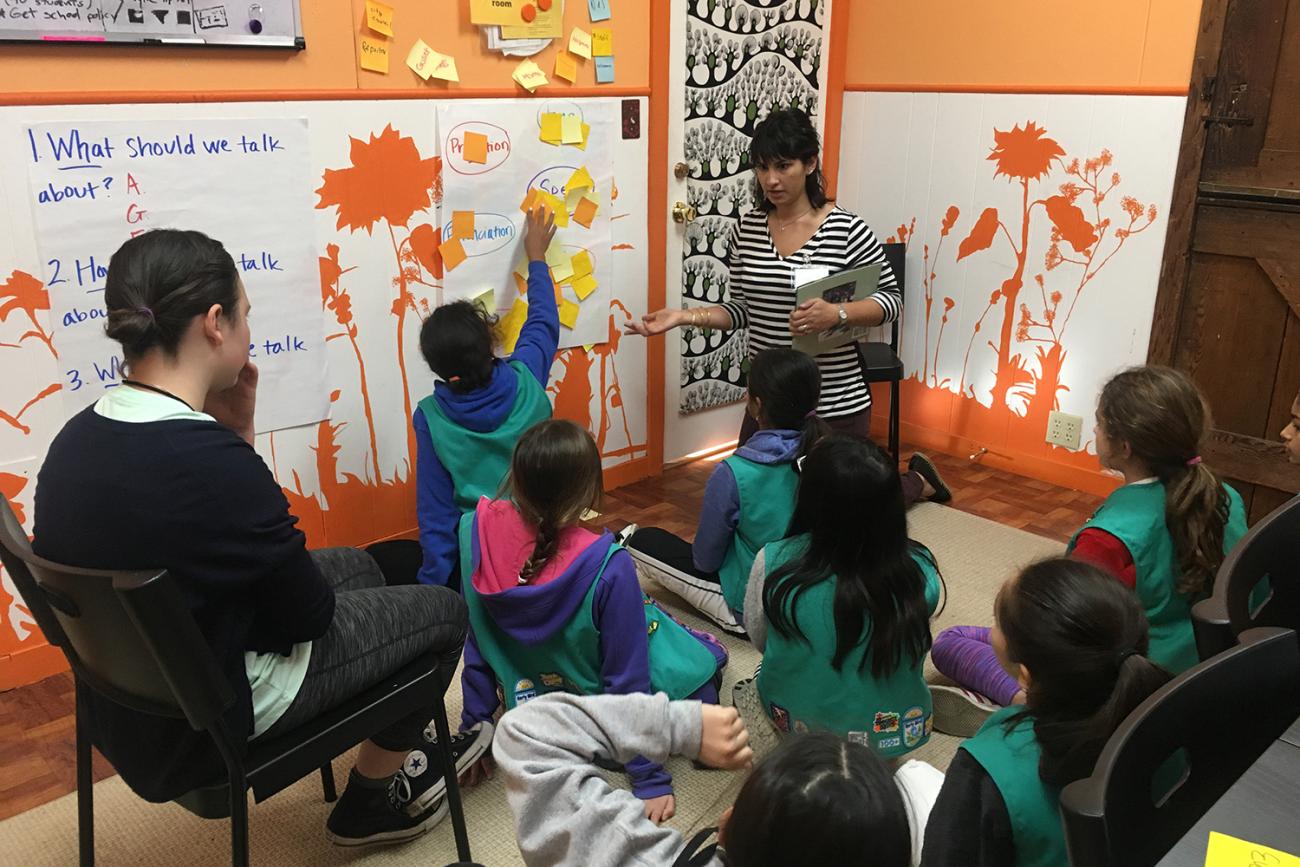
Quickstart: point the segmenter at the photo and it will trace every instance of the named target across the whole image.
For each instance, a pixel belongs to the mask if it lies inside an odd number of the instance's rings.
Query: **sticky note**
[[[556,78],[562,79],[572,83],[576,81],[578,70],[577,61],[572,54],[562,51],[556,54],[554,74]]]
[[[561,304],[563,300],[563,295],[559,284],[552,278],[553,295],[557,306]]]
[[[583,166],[574,171],[565,183],[566,194],[578,189],[589,189],[595,186],[594,180],[587,168]]]
[[[585,301],[598,287],[598,282],[592,274],[588,274],[583,276],[573,278],[572,285],[575,293],[581,301]]]
[[[488,140],[486,135],[467,130],[463,137],[463,156],[466,162],[477,164],[485,164],[487,160],[487,152]]]
[[[367,25],[370,30],[386,36],[393,36],[392,24],[394,11],[392,7],[376,0],[366,0],[366,9]]]
[[[574,146],[578,147],[581,150],[586,150],[590,132],[590,125],[583,122],[582,127],[582,142]]]
[[[576,278],[592,274],[594,270],[594,265],[589,254],[585,249],[571,257],[571,261],[573,276]]]
[[[541,116],[539,137],[541,141],[557,146],[561,142],[563,135],[563,116],[557,113],[543,113]]]
[[[537,202],[537,196],[540,191],[534,187],[530,187],[527,192],[524,199],[521,203],[520,210],[526,214],[532,211]]]
[[[460,239],[453,237],[443,242],[439,248],[441,253],[444,265],[448,271],[453,270],[466,260],[467,257]]]
[[[610,5],[609,0],[588,0],[589,17],[592,22],[604,21],[610,19]]]
[[[598,205],[589,198],[584,197],[578,205],[573,214],[573,219],[588,229],[598,210]]]
[[[533,0],[469,0],[470,23],[481,25],[509,25],[521,23],[521,8],[528,2]]]
[[[579,144],[583,141],[582,128],[581,130],[582,120],[576,115],[566,114],[562,116],[562,129],[561,140],[563,144]]]
[[[597,84],[605,84],[614,83],[615,79],[615,62],[613,56],[599,56],[595,58],[595,75]]]
[[[484,310],[490,314],[495,314],[496,310],[495,301],[495,290],[490,288],[482,293],[474,299],[474,303],[480,305]]]
[[[560,303],[559,308],[559,319],[561,324],[570,329],[575,328],[580,310],[579,305],[567,299],[563,299]]]
[[[388,45],[384,40],[361,37],[358,48],[359,54],[359,62],[362,69],[387,74],[389,70],[389,60]]]
[[[608,28],[594,28],[592,32],[592,52],[593,56],[598,58],[603,56],[608,57],[613,56],[612,29]]]
[[[516,297],[509,311],[498,321],[498,329],[503,351],[507,355],[513,352],[518,341],[520,331],[527,318],[528,308],[527,302],[522,298]]]
[[[428,68],[430,77],[453,82],[459,82],[458,72],[455,59],[434,51]]]
[[[475,233],[475,224],[476,220],[474,211],[453,211],[452,220],[452,238],[473,240]]]
[[[553,241],[546,253],[545,258],[547,265],[553,268],[561,264],[570,260],[569,254],[565,253],[563,247],[560,243]]]
[[[525,295],[527,290],[527,282],[525,278],[521,277],[519,273],[515,271],[512,275],[515,281],[517,291],[519,295]]]
[[[430,76],[430,69],[435,53],[422,39],[417,39],[414,45],[408,54],[406,60],[408,67],[423,79],[427,81]]]
[[[1266,864],[1270,867],[1300,867],[1300,857],[1262,845],[1251,843],[1225,834],[1211,831],[1209,837],[1205,863],[1205,867],[1249,867]]]
[[[521,86],[530,92],[534,91],[539,87],[546,85],[549,81],[545,74],[536,63],[530,60],[525,60],[518,65],[512,77]]]
[[[521,257],[514,269],[514,274],[526,283],[529,272],[529,260],[525,257]]]
[[[567,227],[569,219],[569,214],[563,203],[555,196],[538,189],[537,197],[538,201],[553,215],[555,225],[559,227]]]
[[[579,28],[574,28],[571,34],[568,49],[572,54],[586,59],[591,59],[592,55],[592,39],[590,34]]]
[[[552,279],[558,284],[568,282],[573,278],[573,268],[570,260],[565,259],[550,268]]]

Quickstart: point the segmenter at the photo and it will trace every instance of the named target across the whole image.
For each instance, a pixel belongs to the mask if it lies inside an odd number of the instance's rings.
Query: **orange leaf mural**
[[[0,322],[6,321],[9,315],[20,310],[26,314],[33,327],[19,338],[20,343],[30,337],[35,337],[45,344],[52,355],[57,358],[58,354],[49,335],[36,315],[40,311],[50,310],[50,302],[48,292],[42,282],[31,274],[16,269],[0,287]]]
[[[959,245],[957,259],[959,261],[974,253],[987,249],[992,243],[1000,224],[996,208],[989,207],[983,211],[969,234]]]
[[[413,229],[410,236],[410,246],[413,253],[420,263],[435,279],[443,279],[443,265],[440,250],[440,234],[430,224],[422,224]]]
[[[413,139],[403,136],[389,125],[377,136],[371,133],[368,143],[351,137],[351,167],[339,170],[325,169],[322,187],[315,190],[320,198],[317,209],[336,207],[338,221],[335,228],[364,229],[370,234],[375,223],[382,221],[392,226],[404,226],[416,212],[426,210],[436,199],[434,193],[435,183],[440,187],[441,158],[422,158]]]
[[[1050,197],[1045,200],[1045,208],[1048,216],[1054,225],[1062,240],[1067,241],[1077,253],[1085,253],[1098,239],[1095,229],[1085,218],[1082,210],[1071,202],[1066,196],[1059,195]]]

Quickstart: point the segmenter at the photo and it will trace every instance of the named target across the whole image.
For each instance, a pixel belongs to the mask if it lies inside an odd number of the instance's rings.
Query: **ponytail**
[[[796,463],[791,466],[796,466],[801,459],[805,458],[819,441],[829,434],[831,430],[828,424],[817,415],[815,411],[810,411],[805,417],[800,432],[800,438],[797,452]]]
[[[757,399],[766,422],[771,428],[801,432],[797,457],[805,457],[816,442],[829,432],[829,426],[815,413],[820,396],[820,371],[811,356],[790,348],[774,348],[761,351],[754,358],[750,367],[748,385],[751,398]]]
[[[1173,539],[1179,572],[1176,588],[1180,593],[1195,598],[1207,593],[1212,587],[1215,575],[1224,558],[1224,535],[1229,516],[1229,498],[1226,490],[1215,475],[1202,463],[1198,461],[1175,472],[1172,478],[1164,480],[1166,489],[1166,525]]]
[[[555,554],[558,548],[560,528],[556,526],[544,516],[538,524],[534,549],[521,568],[519,574],[520,584],[529,583],[536,578],[546,564]]]

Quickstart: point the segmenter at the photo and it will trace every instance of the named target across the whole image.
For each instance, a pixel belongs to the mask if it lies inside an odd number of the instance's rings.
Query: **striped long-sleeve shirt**
[[[883,263],[878,292],[872,296],[883,308],[886,322],[894,321],[901,312],[902,300],[896,277],[885,258],[883,247],[862,218],[836,206],[808,242],[790,257],[780,257],[773,244],[764,211],[755,209],[745,213],[733,229],[728,246],[730,276],[729,299],[722,305],[729,313],[734,328],[748,327],[751,356],[766,348],[791,346],[789,319],[795,305],[794,266],[826,266],[834,273],[879,262]],[[843,417],[871,407],[871,392],[863,377],[857,345],[850,343],[815,357],[821,373],[821,396],[817,412],[824,417]]]

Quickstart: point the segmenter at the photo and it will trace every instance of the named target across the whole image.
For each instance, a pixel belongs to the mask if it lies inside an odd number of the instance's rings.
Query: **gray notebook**
[[[863,300],[877,292],[883,263],[875,263],[860,268],[844,271],[803,284],[796,291],[796,305],[814,298],[820,298],[834,305]],[[837,325],[827,330],[805,335],[794,335],[792,342],[792,347],[809,355],[818,355],[848,343],[866,339],[871,329],[867,327],[842,325]]]

